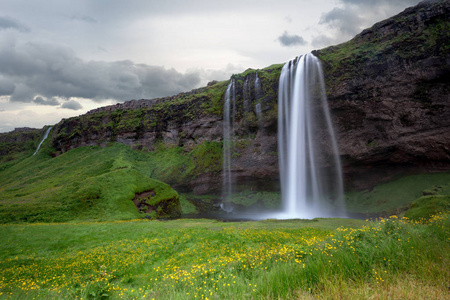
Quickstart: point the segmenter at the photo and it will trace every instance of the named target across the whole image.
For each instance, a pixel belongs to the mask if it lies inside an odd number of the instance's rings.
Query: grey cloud
[[[328,40],[328,44],[341,42],[359,33],[365,28],[372,26],[377,20],[388,18],[398,13],[406,7],[415,5],[421,1],[419,0],[400,0],[396,1],[388,0],[340,0],[342,7],[336,7],[322,15],[319,24],[325,24],[331,29],[336,31],[331,33],[332,37],[324,34],[314,37],[312,43],[315,47],[327,45],[326,41]]]
[[[28,32],[30,29],[26,26],[15,20],[7,17],[4,17],[0,16],[0,30],[13,29],[25,32]]]
[[[90,16],[86,15],[78,14],[76,14],[71,16],[71,19],[75,21],[80,21],[88,23],[94,23],[92,24],[98,23],[98,20]]]
[[[15,84],[15,88],[13,92],[10,96],[10,101],[19,102],[31,102],[35,95],[32,89],[27,86],[26,84],[19,82]]]
[[[333,38],[330,37],[322,34],[314,37],[313,38],[311,43],[313,47],[319,48],[327,46],[338,43],[338,41]]]
[[[347,9],[335,8],[330,11],[322,16],[319,24],[328,24],[332,26],[337,28],[340,32],[351,35],[359,33],[361,28],[360,27],[362,19],[357,15],[359,14],[352,9]]]
[[[173,69],[167,69],[162,66],[154,66],[143,64],[136,64],[129,60],[112,62],[96,61],[84,61],[79,58],[69,49],[50,45],[29,43],[22,45],[11,43],[4,43],[0,48],[0,76],[8,78],[17,84],[11,96],[11,101],[20,101],[31,102],[38,94],[49,99],[56,96],[66,98],[76,97],[87,98],[97,101],[101,101],[106,99],[125,100],[143,98],[153,98],[171,95],[197,87],[200,82],[200,76],[198,72],[192,72],[183,74]]]
[[[191,76],[195,76],[200,75],[202,85],[206,85],[209,82],[213,80],[219,80],[217,81],[225,80],[229,79],[232,74],[236,74],[244,71],[245,67],[239,64],[236,65],[229,62],[226,67],[221,69],[212,69],[194,68],[189,70],[188,72]]]
[[[281,45],[289,47],[292,46],[301,45],[305,45],[306,43],[306,42],[303,38],[303,37],[296,35],[289,35],[287,31],[283,31],[285,32],[280,36],[279,35],[278,40],[281,44]]]
[[[100,46],[99,47],[98,45],[97,50],[101,52],[106,52],[106,53],[109,51],[104,48]]]
[[[8,96],[14,93],[15,87],[14,83],[10,79],[0,76],[0,96]]]
[[[144,15],[158,15],[179,14],[183,14],[191,12],[215,12],[219,11],[224,12],[228,11],[230,12],[235,11],[236,7],[242,10],[254,11],[271,3],[272,1],[268,0],[260,1],[243,1],[239,0],[219,1],[192,0],[190,1],[181,0],[161,1],[153,1],[131,0],[126,1],[118,0],[99,0],[97,1],[88,1],[87,8],[91,11],[95,11],[99,14],[111,16],[121,19],[133,17],[135,18]]]
[[[74,100],[69,100],[61,105],[62,108],[64,108],[73,110],[77,110],[82,109],[82,105],[78,102]]]
[[[410,6],[418,4],[421,0],[398,0],[394,1],[390,0],[342,0],[340,1],[346,4],[350,4],[362,6],[376,6],[386,4],[392,5],[396,5],[400,7],[403,6]]]
[[[33,102],[40,105],[57,106],[61,105],[60,104],[59,101],[55,98],[54,97],[49,99],[44,99],[43,97],[37,96],[39,97],[34,98]]]

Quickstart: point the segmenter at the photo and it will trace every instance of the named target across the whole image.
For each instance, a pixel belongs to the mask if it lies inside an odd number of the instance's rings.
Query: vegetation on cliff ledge
[[[170,144],[182,145],[192,137],[183,132],[183,127],[206,116],[218,119],[222,116],[226,88],[230,81],[212,82],[208,86],[173,96],[159,99],[134,101],[98,109],[81,116],[65,119],[55,125],[54,132],[50,137],[53,147],[64,152],[79,145],[83,141],[87,143],[100,145],[110,142],[114,142],[124,138],[130,141],[135,147],[146,148],[150,151],[154,149],[153,145],[164,141],[164,132],[174,129],[178,132],[178,140],[171,140]],[[236,102],[239,112],[236,117],[238,122],[245,117],[249,119],[256,120],[254,108],[246,114],[240,113],[243,109],[245,100],[242,96],[243,82],[249,76],[254,79],[257,73],[260,79],[263,95],[253,104],[265,102],[264,109],[268,112],[264,114],[265,122],[276,122],[276,108],[278,80],[282,65],[273,65],[260,70],[250,69],[241,74],[232,75],[238,80],[237,88],[240,92]],[[151,145],[143,145],[138,142],[144,137],[152,139]],[[254,86],[249,84],[254,95]],[[251,122],[255,128],[257,122]],[[193,142],[197,142],[194,137]]]

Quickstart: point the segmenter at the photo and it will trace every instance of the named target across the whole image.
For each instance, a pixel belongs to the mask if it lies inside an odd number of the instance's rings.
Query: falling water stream
[[[255,77],[254,90],[255,96],[255,100],[260,99],[258,98],[262,97],[262,89],[261,82],[259,78],[257,71]]]
[[[280,75],[278,95],[278,150],[282,203],[282,210],[277,212],[256,214],[247,217],[256,219],[271,218],[287,219],[292,218],[299,218],[310,219],[318,217],[345,217],[345,212],[341,166],[335,134],[333,128],[326,97],[324,79],[320,61],[312,53],[299,57],[285,64]],[[231,153],[233,153],[234,129],[236,110],[236,81],[232,78],[226,90],[224,101],[223,122],[223,179],[221,208],[228,212],[233,211],[231,197],[233,190],[232,162]],[[255,102],[262,96],[261,81],[256,73],[254,85],[254,92]],[[261,101],[255,105],[255,109],[259,130],[262,130],[262,118]],[[248,77],[244,83],[244,90],[249,90]]]
[[[38,152],[42,144],[48,136],[49,133],[52,128],[53,127],[49,127],[46,132],[43,138],[39,144],[36,150],[33,154],[33,157]]]
[[[320,62],[313,54],[307,54],[285,64],[281,72],[279,84],[278,115],[278,134],[280,174],[283,208],[283,213],[289,218],[341,217],[345,215],[343,196],[343,183],[340,162],[336,140],[329,112],[327,101],[323,76]]]
[[[234,123],[236,111],[236,93],[235,80],[231,79],[225,94],[223,116],[223,172],[222,195],[222,202],[220,207],[227,212],[231,212],[233,208],[230,198],[231,198],[233,185],[231,173],[231,156],[234,137]]]

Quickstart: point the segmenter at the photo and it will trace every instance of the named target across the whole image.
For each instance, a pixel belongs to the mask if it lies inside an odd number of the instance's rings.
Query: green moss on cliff
[[[120,111],[121,113],[120,118],[118,118],[117,123],[117,131],[121,132],[126,131],[132,131],[137,132],[142,125],[144,112],[143,109],[137,109],[135,110],[128,110]]]
[[[222,147],[222,143],[214,141],[205,141],[204,143],[196,145],[190,153],[190,158],[194,161],[195,167],[193,170],[195,176],[204,172],[218,172],[222,170],[223,151]]]
[[[223,82],[218,82],[212,85],[205,88],[203,94],[208,100],[202,103],[201,108],[205,110],[206,113],[216,115],[222,115],[223,107],[223,103],[222,99],[228,85],[228,81],[221,81]]]

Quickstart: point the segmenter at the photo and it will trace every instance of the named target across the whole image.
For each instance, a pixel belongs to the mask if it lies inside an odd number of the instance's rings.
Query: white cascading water
[[[256,71],[254,87],[255,93],[255,100],[259,99],[258,98],[262,97],[262,89],[261,82],[259,78],[258,74]]]
[[[263,131],[263,117],[262,112],[261,103],[257,103],[255,106],[255,110],[257,119],[258,127],[258,131],[261,132]]]
[[[33,157],[38,152],[42,144],[48,136],[49,133],[52,128],[53,127],[49,127],[46,132],[43,138],[37,147],[36,151],[33,153]]]
[[[235,80],[231,79],[225,94],[223,116],[223,170],[222,199],[221,208],[230,213],[233,209],[230,199],[232,194],[232,187],[233,185],[231,173],[231,158],[232,148],[234,137],[234,123],[236,111],[236,95]]]
[[[258,75],[257,71],[255,75],[254,88],[254,95],[255,101],[262,97],[262,89],[261,82],[258,76]],[[258,130],[260,132],[262,132],[263,128],[263,120],[261,103],[257,103],[255,106],[256,118],[257,116]]]
[[[345,217],[341,165],[335,136],[329,112],[325,90],[325,86],[320,61],[313,54],[307,54],[285,64],[281,72],[279,84],[278,107],[278,139],[280,175],[284,218]]]

